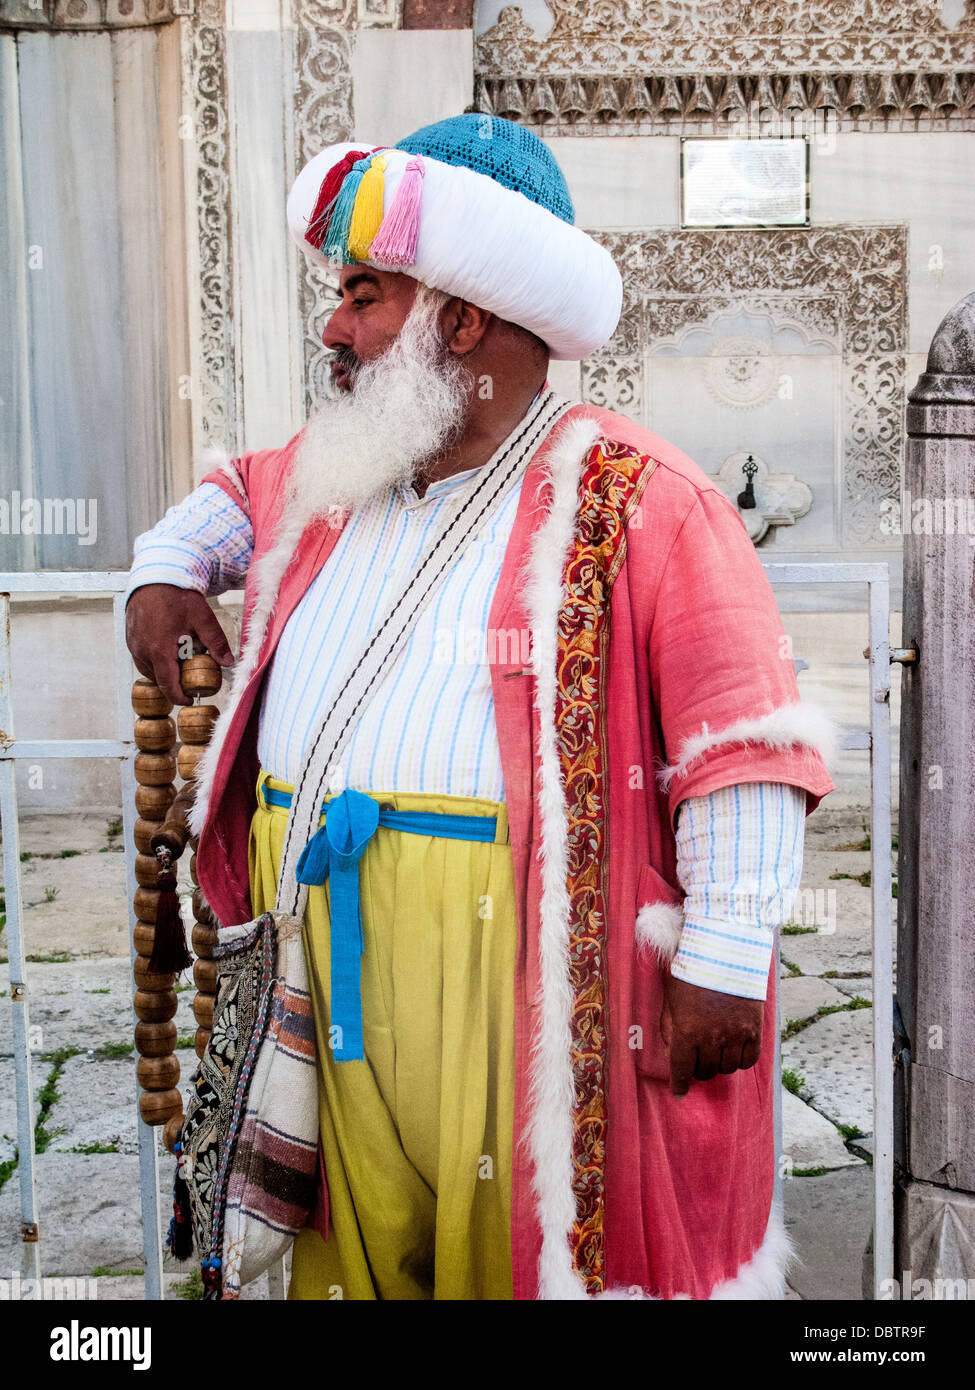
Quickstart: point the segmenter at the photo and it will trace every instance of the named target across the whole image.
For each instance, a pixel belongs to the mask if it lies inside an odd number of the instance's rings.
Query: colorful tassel
[[[330,169],[323,180],[305,235],[305,240],[317,250],[321,249],[327,233],[333,209],[343,181],[356,162],[367,157],[370,152],[365,150],[354,150],[349,152]]]
[[[330,261],[350,263],[352,259],[348,251],[348,237],[355,202],[367,165],[368,155],[356,162],[344,178],[331,215],[324,241],[320,249],[323,256]]]
[[[414,265],[416,258],[424,173],[424,165],[421,157],[415,156],[408,161],[392,203],[369,250],[369,257],[372,261],[397,266]]]
[[[383,218],[384,173],[387,160],[381,154],[372,158],[368,168],[362,177],[357,192],[350,222],[348,238],[348,253],[355,260],[360,261],[368,258],[370,246],[380,228]]]

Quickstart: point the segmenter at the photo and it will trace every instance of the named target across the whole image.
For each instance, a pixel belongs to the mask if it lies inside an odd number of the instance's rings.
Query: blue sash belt
[[[381,808],[379,801],[361,792],[348,789],[321,807],[326,821],[306,845],[298,862],[297,881],[308,886],[320,886],[331,879],[331,1037],[335,1061],[362,1060],[364,1056],[362,1031],[361,960],[363,945],[358,863],[379,826],[414,834],[479,842],[495,842],[497,830],[496,817],[427,812],[412,812]],[[290,808],[293,794],[264,786],[261,791],[267,805]]]

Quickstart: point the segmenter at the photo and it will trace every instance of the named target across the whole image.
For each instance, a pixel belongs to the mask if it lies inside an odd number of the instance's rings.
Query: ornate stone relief
[[[27,29],[82,30],[142,27],[167,23],[179,16],[193,14],[195,0],[0,0],[0,29]]]
[[[793,474],[783,472],[771,473],[766,462],[760,456],[737,450],[728,456],[716,474],[711,475],[718,486],[738,509],[750,537],[755,545],[763,540],[772,527],[791,526],[809,511],[813,500],[813,493],[809,486]],[[752,478],[755,506],[751,508],[742,507],[737,500],[746,490],[746,475],[742,467],[747,463],[755,464]]]
[[[643,70],[674,74],[701,71],[730,74],[751,70],[796,72],[835,70],[895,72],[916,68],[926,71],[975,66],[975,7],[967,0],[963,16],[953,28],[942,20],[942,0],[693,0],[545,0],[553,21],[550,31],[542,36],[527,23],[519,5],[502,8],[496,24],[477,39],[477,64],[484,75],[503,76],[512,73],[631,73]]]
[[[767,344],[756,338],[737,337],[718,341],[713,345],[704,365],[704,377],[710,390],[717,400],[738,409],[748,409],[764,404],[775,393],[777,382],[776,360]]]
[[[970,129],[975,127],[975,72],[968,70],[939,73],[902,72],[881,74],[834,71],[802,74],[777,72],[730,76],[697,72],[672,76],[569,76],[512,74],[503,78],[478,73],[475,86],[475,109],[566,135],[606,134],[711,134],[727,132],[746,137],[807,134],[824,140],[840,130],[906,130]]]
[[[842,494],[840,505],[843,544],[880,546],[890,541],[879,531],[880,501],[899,497],[905,384],[907,231],[903,226],[847,227],[814,229],[592,232],[615,258],[624,279],[623,311],[617,332],[605,347],[582,364],[582,398],[639,418],[642,412],[643,358],[678,343],[689,328],[711,326],[717,317],[742,312],[767,317],[779,325],[798,324],[812,339],[837,343],[842,363]]]
[[[784,134],[783,125],[809,114],[840,128],[938,128],[972,124],[975,101],[975,6],[968,0],[963,17],[951,28],[941,19],[942,0],[758,0],[757,4],[722,0],[545,0],[554,22],[543,36],[528,24],[519,5],[504,6],[496,23],[476,41],[477,109],[570,133],[621,128],[627,132],[673,130],[703,134],[752,120]]]
[[[294,102],[296,165],[298,169],[326,145],[351,139],[353,130],[352,86],[350,63],[357,0],[295,0],[295,21],[297,28],[297,72]],[[304,326],[305,407],[310,410],[328,391],[327,376],[328,355],[322,341],[322,331],[335,303],[322,271],[311,268],[302,256],[299,263],[301,320]]]
[[[225,0],[199,0],[194,22],[183,24],[181,34],[185,113],[192,115],[196,163],[197,283],[199,290],[199,327],[194,348],[194,452],[210,447],[232,450],[236,444],[235,406],[236,382],[230,254],[229,157],[226,74]]]
[[[229,143],[226,73],[226,32],[224,0],[199,0],[196,18],[182,29],[185,106],[192,111],[196,145],[196,205],[200,330],[196,350],[194,447],[197,452],[210,445],[231,450],[237,447],[235,409],[238,391],[234,346],[230,229]],[[349,59],[357,0],[295,0],[296,62],[294,94],[295,158],[299,167],[326,144],[348,139],[352,130],[352,89]],[[328,290],[320,273],[311,271],[302,258],[299,268],[299,296],[304,335],[305,396],[310,402],[321,389],[325,354],[320,335],[329,310]]]

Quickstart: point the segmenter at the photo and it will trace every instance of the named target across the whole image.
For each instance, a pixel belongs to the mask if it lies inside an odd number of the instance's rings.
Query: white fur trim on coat
[[[669,963],[677,952],[684,922],[684,913],[681,907],[666,903],[647,904],[640,907],[636,916],[635,933],[638,948],[654,951],[661,963]]]
[[[754,743],[780,749],[797,745],[811,748],[818,752],[828,767],[835,761],[838,742],[836,726],[830,715],[820,706],[809,702],[800,701],[755,718],[743,718],[720,730],[711,730],[705,722],[700,733],[684,738],[676,762],[664,768],[658,775],[661,787],[666,791],[675,777],[684,777],[691,766],[705,753],[722,746],[737,743]]]
[[[782,1300],[785,1295],[787,1269],[794,1256],[792,1243],[784,1228],[779,1212],[773,1206],[762,1243],[748,1262],[742,1265],[735,1276],[715,1286],[709,1296],[709,1301],[737,1301]],[[638,1287],[616,1287],[595,1296],[599,1299],[616,1300],[627,1299],[653,1301],[653,1297]],[[673,1301],[689,1299],[689,1295],[678,1294]]]

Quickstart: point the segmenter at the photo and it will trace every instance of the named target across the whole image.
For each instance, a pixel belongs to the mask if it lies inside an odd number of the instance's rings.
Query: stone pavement
[[[142,1243],[134,1098],[135,1084],[123,859],[118,825],[103,815],[25,816],[21,827],[34,1095],[37,1106],[37,1172],[44,1274],[98,1277],[98,1298],[142,1298]],[[870,857],[865,844],[866,810],[845,804],[831,811],[828,802],[807,821],[805,871],[792,922],[782,934],[780,995],[783,1030],[783,1182],[786,1220],[800,1258],[790,1277],[790,1298],[861,1298],[861,1261],[870,1230],[872,1193],[869,1138],[872,1128],[870,1077]],[[0,1006],[0,1277],[21,1268],[10,1008]],[[180,987],[178,1019],[182,1085],[195,1066],[192,981]],[[198,1297],[198,1277],[174,1264],[166,1273],[166,1297]],[[160,1150],[163,1227],[168,1221],[173,1158]],[[247,1298],[268,1297],[266,1279],[246,1289]],[[6,963],[0,965],[0,988],[6,1001],[9,983]],[[0,957],[6,957],[6,937],[0,937]]]

